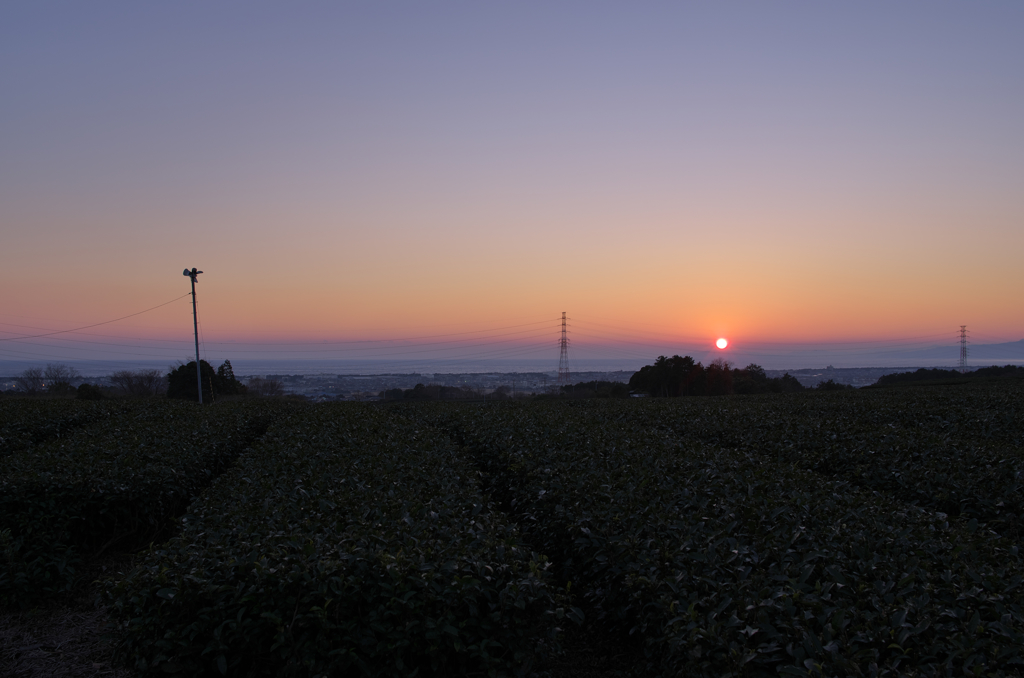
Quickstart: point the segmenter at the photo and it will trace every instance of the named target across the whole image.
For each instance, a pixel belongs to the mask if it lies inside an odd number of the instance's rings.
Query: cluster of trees
[[[202,381],[203,402],[213,402],[219,397],[234,395],[242,395],[247,393],[247,388],[235,376],[229,360],[225,360],[223,364],[215,370],[206,360],[200,360],[200,373]],[[195,360],[186,364],[180,365],[168,374],[167,395],[170,398],[198,401],[197,373]]]
[[[62,363],[50,363],[44,368],[35,367],[24,370],[21,375],[15,378],[18,390],[28,395],[45,394],[67,396],[74,395],[79,399],[96,400],[108,397],[113,392],[108,388],[102,388],[95,384],[84,381],[77,369]],[[159,370],[122,370],[112,373],[110,380],[115,389],[127,395],[141,397],[162,395],[166,390],[166,378]],[[76,388],[73,382],[82,382]]]
[[[820,382],[814,387],[817,390],[828,391],[853,390],[857,388],[851,384],[844,384],[837,382],[830,378],[826,381]]]
[[[193,361],[179,366],[167,374],[155,369],[129,370],[116,371],[108,377],[112,388],[85,382],[76,368],[60,363],[47,364],[45,368],[35,367],[24,370],[15,380],[19,392],[28,395],[44,394],[76,397],[80,399],[93,400],[120,395],[135,397],[152,397],[165,395],[171,398],[198,400],[196,377],[196,363]],[[255,377],[250,379],[248,387],[235,377],[231,363],[228,359],[215,370],[208,362],[200,360],[202,376],[204,402],[214,402],[218,397],[249,394],[257,396],[279,396],[284,394],[280,380]],[[73,382],[82,382],[76,389]]]
[[[72,382],[82,379],[79,372],[74,368],[61,363],[50,363],[44,368],[28,368],[19,376],[15,378],[18,389],[28,394],[35,394],[43,392],[58,394],[68,393],[73,389]]]
[[[707,368],[689,356],[674,355],[670,358],[659,356],[652,365],[645,366],[631,377],[628,386],[631,391],[645,393],[654,397],[675,397],[697,395],[725,395],[733,392],[733,375],[728,364],[720,360],[713,361]]]
[[[167,389],[167,378],[160,370],[149,369],[147,370],[122,370],[114,372],[109,378],[112,384],[131,396],[140,397],[158,396],[164,394]]]
[[[744,394],[777,393],[788,393],[801,391],[805,389],[798,379],[787,373],[780,377],[769,378],[762,367],[753,363],[742,369],[732,370],[735,393]]]
[[[921,368],[912,372],[904,372],[885,375],[879,378],[874,386],[888,386],[926,382],[946,382],[951,381],[961,382],[968,380],[999,378],[1024,378],[1024,367],[1012,365],[1004,366],[991,366],[964,373],[951,369],[931,368],[933,369]]]
[[[631,377],[628,386],[629,392],[644,393],[656,397],[673,397],[703,395],[726,395],[734,393],[746,394],[794,392],[804,390],[799,381],[788,373],[781,377],[770,378],[760,366],[752,364],[742,369],[734,369],[725,361],[718,358],[705,367],[691,357],[674,355],[670,358],[659,356],[652,365],[645,366]]]

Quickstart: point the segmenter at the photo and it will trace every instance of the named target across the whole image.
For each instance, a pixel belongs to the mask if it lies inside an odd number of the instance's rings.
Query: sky
[[[567,311],[573,350],[579,356],[632,359],[710,347],[716,337],[769,354],[827,345],[866,361],[856,347],[947,344],[956,349],[960,324],[977,344],[1024,339],[1024,266],[1024,4],[1019,2],[425,3],[136,3],[12,2],[0,4],[0,287],[0,360],[187,358],[194,339],[186,267],[202,269],[197,292],[204,350],[216,356],[343,358],[471,355],[480,357],[557,356],[561,312]],[[24,338],[130,316],[114,323],[49,337]]]

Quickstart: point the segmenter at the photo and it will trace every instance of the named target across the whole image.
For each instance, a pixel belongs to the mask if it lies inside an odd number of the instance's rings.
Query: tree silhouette
[[[34,394],[40,391],[44,388],[43,371],[41,368],[29,368],[23,371],[21,375],[15,378],[17,384],[19,389],[29,394]]]

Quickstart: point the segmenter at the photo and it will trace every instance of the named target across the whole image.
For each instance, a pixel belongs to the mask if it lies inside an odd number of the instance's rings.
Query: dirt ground
[[[109,557],[93,564],[82,572],[72,594],[27,611],[0,610],[0,675],[4,678],[131,678],[132,673],[113,665],[113,641],[107,637],[109,622],[107,611],[100,603],[98,580],[131,564],[131,556],[122,554]]]
[[[112,665],[113,645],[104,636],[108,622],[106,610],[99,606],[95,596],[88,593],[68,604],[57,604],[25,612],[0,612],[0,675],[11,678],[88,678],[101,677],[128,678],[131,674]]]

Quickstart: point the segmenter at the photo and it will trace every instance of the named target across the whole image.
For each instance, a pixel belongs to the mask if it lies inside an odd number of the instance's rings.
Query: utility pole
[[[562,386],[569,386],[571,381],[568,356],[568,344],[566,324],[566,313],[562,311],[561,326],[560,353],[558,373],[558,386],[560,391]]]
[[[967,339],[968,333],[965,325],[960,325],[960,344],[959,369],[961,373],[966,373],[968,349],[967,346],[968,342]]]
[[[203,273],[194,267],[190,270],[185,268],[183,275],[189,277],[191,282],[191,290],[193,310],[197,376],[198,398],[199,405],[203,403],[199,348],[199,341],[197,317],[196,296],[195,287],[197,280],[197,276]]]

